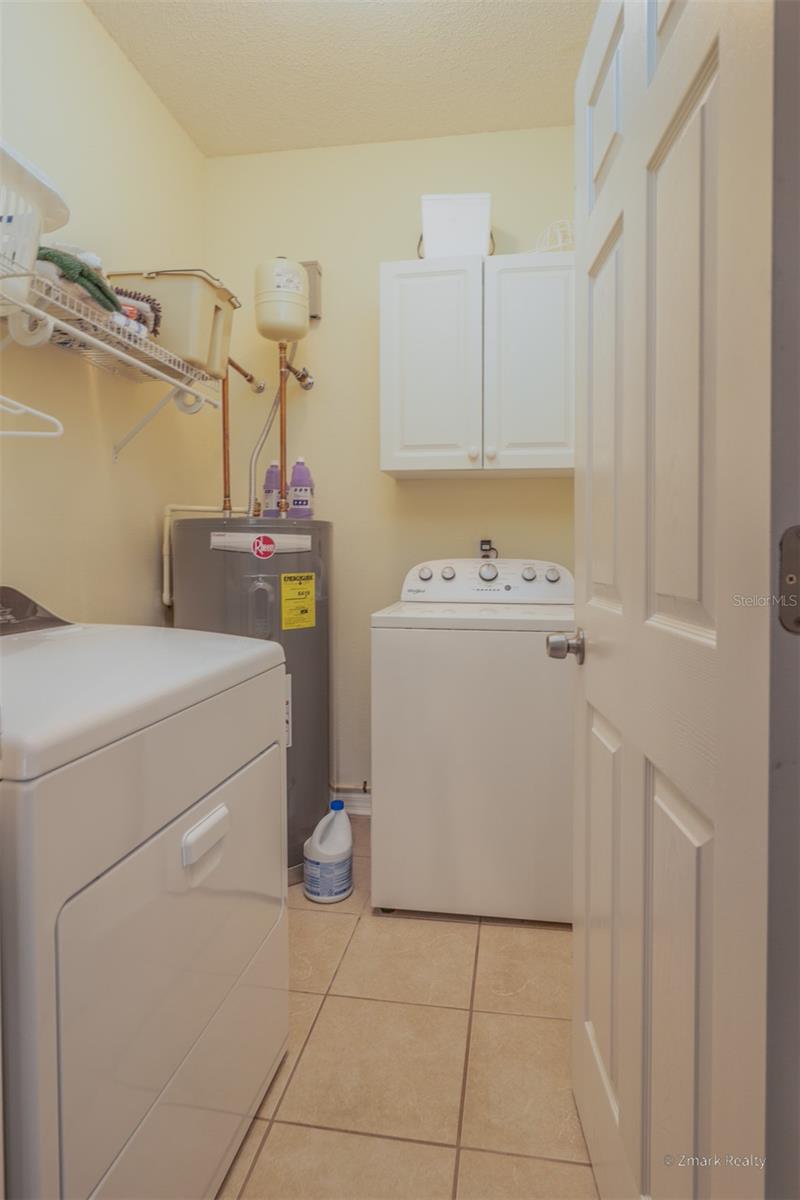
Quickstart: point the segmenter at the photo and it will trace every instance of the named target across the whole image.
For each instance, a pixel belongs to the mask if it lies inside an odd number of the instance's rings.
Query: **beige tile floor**
[[[389,918],[369,906],[369,818],[353,818],[355,891],[345,903],[321,907],[305,900],[300,884],[290,888],[290,1030],[288,1051],[219,1194],[225,1200],[591,1200],[597,1193],[569,1082],[569,1008],[571,932],[563,927],[398,913]]]

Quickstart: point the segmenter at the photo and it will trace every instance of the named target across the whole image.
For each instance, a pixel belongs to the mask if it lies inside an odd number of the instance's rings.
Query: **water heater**
[[[331,544],[331,526],[324,521],[219,516],[176,520],[173,525],[174,626],[273,640],[283,647],[289,686],[291,736],[287,752],[288,862],[291,883],[302,879],[303,844],[329,807],[329,587]]]
[[[288,343],[295,342],[306,336],[309,328],[309,285],[307,272],[302,263],[289,260],[284,257],[277,257],[258,265],[256,269],[255,292],[255,308],[256,324],[260,334],[269,340]]]

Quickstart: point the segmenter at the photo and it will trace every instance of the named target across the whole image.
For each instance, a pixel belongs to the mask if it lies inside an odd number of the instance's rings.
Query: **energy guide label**
[[[315,575],[312,571],[301,573],[281,573],[281,630],[291,630],[315,627]]]

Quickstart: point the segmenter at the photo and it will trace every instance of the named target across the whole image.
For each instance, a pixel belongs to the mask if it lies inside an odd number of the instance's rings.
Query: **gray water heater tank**
[[[303,844],[329,805],[329,600],[330,524],[322,521],[240,517],[183,519],[174,521],[172,534],[173,560],[174,626],[274,640],[283,646],[291,690],[292,740],[287,756],[288,828],[288,862],[292,879],[298,879],[303,860]]]

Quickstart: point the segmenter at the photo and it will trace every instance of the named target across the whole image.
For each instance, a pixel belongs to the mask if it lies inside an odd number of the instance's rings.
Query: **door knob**
[[[546,650],[549,657],[557,659],[565,659],[570,654],[575,655],[578,664],[582,664],[585,657],[585,635],[582,629],[578,628],[574,634],[557,633],[548,635],[546,641]]]

